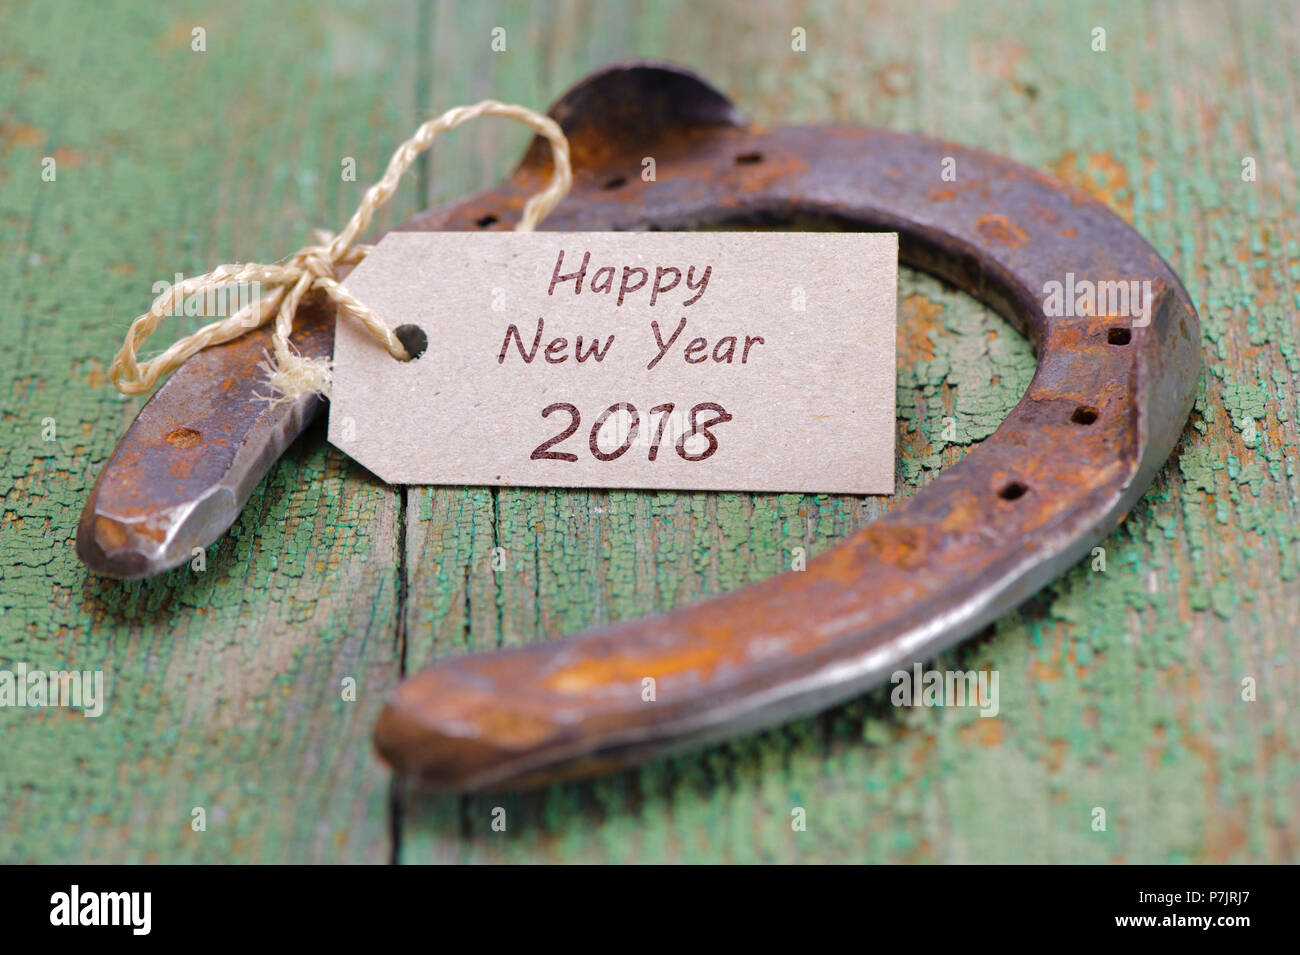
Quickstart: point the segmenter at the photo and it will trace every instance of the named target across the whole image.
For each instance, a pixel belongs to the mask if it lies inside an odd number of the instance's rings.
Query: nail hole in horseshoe
[[[743,165],[760,163],[763,159],[763,155],[758,152],[749,152],[740,154],[735,156],[734,160],[737,165]]]
[[[475,220],[475,224],[481,228],[487,228],[493,225],[499,221],[495,215],[490,214],[486,214]]]
[[[627,179],[623,176],[617,176],[608,180],[602,185],[602,189],[607,190],[614,190],[626,185]]]
[[[394,334],[406,349],[412,360],[416,360],[427,350],[428,340],[426,333],[418,326],[413,324],[404,324],[394,329]]]
[[[1131,330],[1124,327],[1112,327],[1108,329],[1107,338],[1108,343],[1112,345],[1122,346],[1130,344],[1131,339]]]
[[[1003,500],[1012,501],[1021,497],[1029,490],[1023,483],[1016,481],[1011,481],[1002,487],[998,492],[998,496]]]
[[[1091,425],[1098,419],[1099,413],[1097,409],[1089,406],[1080,406],[1071,414],[1070,422],[1081,425]]]

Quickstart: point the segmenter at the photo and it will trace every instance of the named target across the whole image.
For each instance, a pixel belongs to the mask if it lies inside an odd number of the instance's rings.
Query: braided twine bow
[[[307,246],[277,264],[227,264],[174,285],[155,299],[150,309],[132,322],[124,343],[111,364],[107,376],[123,394],[142,394],[200,350],[235,339],[275,316],[269,384],[286,400],[311,392],[330,394],[331,362],[301,356],[289,340],[294,316],[304,297],[317,292],[330,298],[342,313],[351,314],[396,360],[405,361],[411,356],[386,323],[338,282],[338,268],[359,264],[373,247],[356,242],[369,226],[376,211],[391,198],[404,174],[440,133],[485,115],[497,115],[521,121],[549,140],[554,159],[554,171],[547,186],[527,201],[515,231],[531,232],[567,194],[572,184],[569,143],[556,122],[521,106],[487,100],[471,106],[454,108],[421,125],[394,153],[383,177],[369,189],[342,233],[316,232],[317,244]],[[168,315],[180,314],[186,299],[212,293],[225,287],[258,284],[263,294],[231,316],[212,323],[178,341],[152,359],[140,362],[136,350]]]

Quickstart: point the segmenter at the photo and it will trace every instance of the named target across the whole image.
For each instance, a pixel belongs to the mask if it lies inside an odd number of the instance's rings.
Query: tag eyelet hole
[[[1110,345],[1124,346],[1129,344],[1131,340],[1131,330],[1123,327],[1110,327],[1107,333],[1107,340]]]
[[[762,162],[764,157],[761,152],[750,152],[736,155],[734,160],[737,165],[741,165],[756,164]]]
[[[1003,486],[998,492],[998,496],[1002,499],[1008,501],[1013,501],[1023,496],[1029,489],[1023,483],[1016,481],[1012,481]]]
[[[602,189],[607,190],[614,190],[620,188],[627,184],[627,179],[623,176],[617,176],[608,180],[602,185]]]
[[[1073,423],[1086,426],[1091,425],[1097,421],[1099,414],[1098,409],[1087,406],[1079,406],[1072,414],[1070,420]]]
[[[475,224],[481,228],[487,228],[495,224],[499,221],[497,216],[490,214],[486,214],[475,220]]]
[[[428,340],[426,333],[418,326],[413,324],[404,324],[394,329],[394,335],[406,349],[412,361],[418,359],[427,350]]]

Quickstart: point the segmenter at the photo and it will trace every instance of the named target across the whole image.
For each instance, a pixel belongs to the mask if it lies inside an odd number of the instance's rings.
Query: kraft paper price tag
[[[414,324],[427,334],[428,349],[413,362],[397,362],[353,320],[339,320],[328,440],[388,483],[888,494],[894,487],[897,235],[864,233],[396,233],[385,237],[348,278],[344,285],[393,327]]]

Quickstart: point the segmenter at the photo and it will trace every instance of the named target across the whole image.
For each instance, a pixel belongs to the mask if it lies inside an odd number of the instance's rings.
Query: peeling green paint
[[[12,5],[0,37],[0,288],[7,303],[0,340],[0,662],[105,668],[110,703],[98,722],[53,711],[0,711],[0,861],[384,861],[391,853],[387,776],[369,753],[369,726],[403,664],[397,625],[401,496],[326,446],[318,427],[296,445],[207,558],[208,570],[124,585],[86,579],[72,554],[71,531],[89,483],[140,402],[118,400],[102,377],[128,319],[148,303],[150,283],[226,261],[274,259],[299,246],[312,227],[339,227],[402,135],[433,110],[490,96],[537,106],[594,67],[627,54],[694,64],[761,122],[863,121],[968,142],[1068,178],[1116,205],[1179,270],[1201,312],[1207,368],[1179,455],[1106,542],[1106,570],[1081,565],[933,666],[999,669],[1003,699],[992,721],[960,709],[895,711],[880,690],[817,717],[616,776],[530,794],[462,799],[405,792],[399,821],[401,861],[1293,861],[1300,841],[1297,700],[1297,350],[1300,254],[1293,169],[1300,157],[1291,96],[1295,60],[1263,3],[1233,8],[1235,42],[1225,44],[1217,6],[1185,3],[1176,18],[1146,5],[972,5],[954,17],[940,4],[888,3],[867,31],[842,29],[863,16],[852,4],[759,5],[741,30],[732,16],[681,2],[555,9],[518,3],[459,5],[411,0],[377,18],[357,4],[258,7],[255,36],[244,4],[184,4],[155,24],[124,3],[100,4],[95,31],[71,4]],[[406,669],[450,653],[517,645],[699,599],[788,568],[796,547],[814,555],[886,510],[876,498],[439,488],[406,493]],[[1034,366],[1029,346],[983,307],[931,279],[905,271],[900,281],[899,495],[908,495],[990,433],[1022,393]],[[488,122],[440,141],[428,163],[430,200],[447,200],[496,181],[523,148],[523,132]],[[807,56],[783,53],[793,15],[810,31]],[[49,150],[61,157],[57,185],[39,183],[39,161]],[[491,55],[485,39],[496,24],[508,28],[510,53]],[[426,204],[414,187],[395,200],[394,219]],[[1163,56],[1134,55],[1134,38],[1160,35]],[[1109,24],[1110,52],[1087,49],[1092,25]],[[207,25],[209,53],[189,53],[189,27]],[[345,675],[358,679],[358,703],[344,703],[337,689]],[[1259,158],[1259,182],[1239,180],[1244,154]],[[343,155],[357,158],[358,183],[338,181]],[[193,806],[208,808],[208,831],[190,830]],[[493,807],[507,809],[507,833],[489,830]],[[1258,701],[1241,700],[1242,677],[1258,679]],[[40,440],[44,417],[57,418],[59,441]],[[1093,808],[1107,809],[1108,831],[1091,830]],[[792,830],[793,809],[806,811],[807,831]]]

